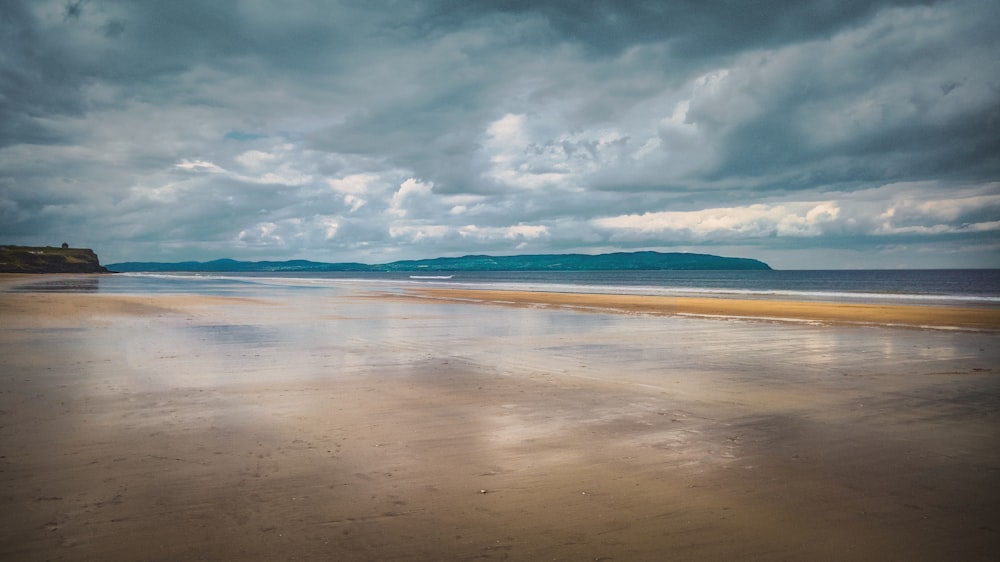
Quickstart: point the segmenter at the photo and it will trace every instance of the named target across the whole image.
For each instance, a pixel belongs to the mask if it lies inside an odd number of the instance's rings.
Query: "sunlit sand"
[[[751,300],[745,299],[677,297],[485,290],[431,289],[411,289],[408,294],[429,298],[497,304],[546,305],[592,309],[596,310],[662,314],[753,318],[863,324],[896,325],[914,327],[959,328],[1000,330],[1000,308],[971,308],[936,306],[886,305],[847,303],[810,302],[764,299]]]

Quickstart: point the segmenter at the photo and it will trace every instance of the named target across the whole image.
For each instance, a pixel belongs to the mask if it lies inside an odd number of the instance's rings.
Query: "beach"
[[[31,278],[0,279],[0,560],[992,560],[1000,550],[1000,380],[997,312],[989,309],[837,304],[417,289],[384,290],[251,284],[225,295],[207,292],[130,294],[31,291]]]

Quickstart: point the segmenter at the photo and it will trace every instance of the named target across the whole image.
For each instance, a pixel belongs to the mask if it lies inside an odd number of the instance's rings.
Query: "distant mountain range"
[[[225,259],[203,262],[192,261],[171,263],[153,262],[129,262],[109,264],[105,267],[114,272],[175,272],[186,271],[209,272],[335,272],[450,271],[585,271],[608,270],[767,270],[772,269],[765,263],[755,259],[724,257],[707,254],[644,252],[622,252],[596,255],[576,254],[557,254],[502,256],[475,255],[414,260],[407,260],[371,265],[359,263],[327,263],[304,260],[247,262]]]

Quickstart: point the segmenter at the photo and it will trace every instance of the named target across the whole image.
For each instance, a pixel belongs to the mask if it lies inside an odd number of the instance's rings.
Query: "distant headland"
[[[0,273],[27,273],[31,274],[54,273],[109,273],[108,269],[100,265],[98,257],[93,250],[84,248],[71,248],[65,243],[60,247],[41,247],[0,245]]]
[[[412,272],[509,271],[588,271],[611,270],[771,270],[770,266],[760,260],[691,253],[664,253],[651,251],[610,253],[596,255],[578,254],[553,254],[502,256],[474,255],[416,260],[406,260],[374,265],[358,263],[327,263],[304,260],[248,262],[225,259],[203,262],[188,261],[171,263],[153,262],[129,262],[109,264],[108,269],[118,272],[363,272]]]

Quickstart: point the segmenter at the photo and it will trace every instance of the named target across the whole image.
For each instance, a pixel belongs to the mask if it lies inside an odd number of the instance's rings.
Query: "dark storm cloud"
[[[774,176],[778,170],[802,170],[796,187],[863,181],[902,181],[930,177],[961,179],[996,176],[1000,171],[1000,138],[994,133],[1000,121],[996,82],[998,39],[978,19],[1000,17],[1000,9],[984,7],[975,19],[925,10],[920,14],[896,14],[878,19],[863,31],[846,34],[840,41],[803,46],[796,57],[763,55],[727,79],[736,84],[719,97],[745,96],[758,106],[756,113],[741,123],[712,122],[719,108],[711,103],[697,109],[693,119],[726,130],[722,142],[722,160],[709,176],[714,179],[734,175],[757,177]]]
[[[56,143],[60,136],[40,122],[38,118],[52,114],[80,114],[84,105],[78,94],[82,81],[75,71],[75,63],[62,47],[45,41],[36,28],[34,15],[17,1],[0,6],[0,49],[4,54],[0,68],[0,147],[18,143]]]
[[[570,0],[541,1],[523,0],[499,0],[480,2],[440,1],[432,10],[429,21],[452,27],[465,20],[493,16],[496,12],[543,18],[553,29],[552,39],[579,42],[594,54],[615,55],[639,43],[668,42],[676,57],[701,59],[757,48],[767,48],[818,37],[828,36],[845,27],[862,21],[886,7],[927,4],[931,2],[850,0],[834,2],[826,0],[710,0],[704,1],[690,0],[666,2],[651,0],[624,1],[608,0],[581,2]]]

